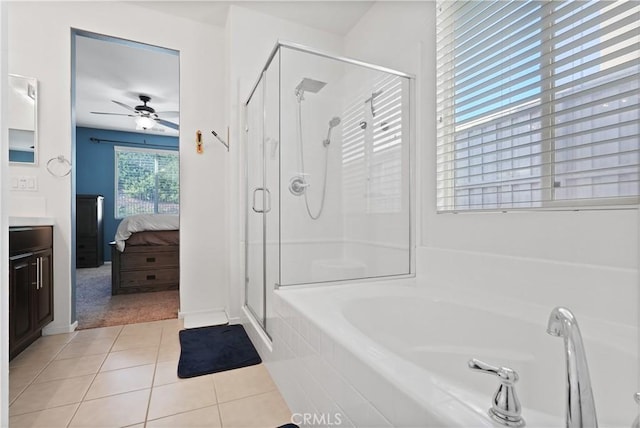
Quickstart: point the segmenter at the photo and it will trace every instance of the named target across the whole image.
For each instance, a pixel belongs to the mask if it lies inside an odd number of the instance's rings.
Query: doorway
[[[72,319],[78,320],[78,329],[92,328],[177,318],[179,305],[179,51],[109,36],[72,29],[72,148],[74,171],[72,183],[72,221],[74,226],[72,236]]]

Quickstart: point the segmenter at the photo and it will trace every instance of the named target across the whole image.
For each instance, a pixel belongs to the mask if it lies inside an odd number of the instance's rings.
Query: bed
[[[158,291],[174,290],[179,288],[179,220],[177,215],[154,215],[144,214],[131,216],[123,219],[118,227],[114,240],[111,244],[112,264],[112,295]]]

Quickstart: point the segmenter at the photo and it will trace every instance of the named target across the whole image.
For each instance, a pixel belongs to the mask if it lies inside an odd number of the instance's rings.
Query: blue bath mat
[[[183,330],[179,332],[181,351],[178,367],[178,378],[187,378],[234,369],[259,364],[261,360],[242,325],[225,325],[221,326],[206,327]]]

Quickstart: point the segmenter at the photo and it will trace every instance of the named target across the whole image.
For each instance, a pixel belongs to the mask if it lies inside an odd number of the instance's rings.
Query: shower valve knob
[[[300,176],[295,176],[290,179],[289,189],[292,194],[296,196],[300,196],[304,194],[306,188],[310,186],[310,184],[306,182],[304,178]]]

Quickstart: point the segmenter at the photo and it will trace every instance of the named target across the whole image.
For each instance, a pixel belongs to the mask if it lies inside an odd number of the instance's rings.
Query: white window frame
[[[543,134],[541,142],[542,164],[542,172],[540,178],[542,182],[542,200],[539,207],[502,207],[490,208],[456,207],[455,162],[456,162],[455,147],[456,142],[453,138],[449,141],[438,145],[438,155],[436,159],[436,168],[438,172],[437,183],[437,212],[442,213],[450,212],[509,211],[538,210],[561,210],[636,209],[635,205],[640,204],[640,195],[632,196],[620,196],[608,198],[570,199],[555,200],[555,173],[555,148],[553,134],[555,128],[551,126],[542,126]],[[553,120],[554,103],[552,99],[555,95],[554,87],[554,60],[553,39],[543,38],[540,45],[541,55],[540,68],[541,80],[547,87],[541,87],[541,96],[549,99],[542,99],[541,103],[544,109],[541,121]],[[440,133],[444,129],[452,133],[453,126],[446,127],[442,124],[444,115],[453,118],[453,102],[446,106],[438,106],[438,139],[444,138],[447,133]],[[542,7],[549,9],[544,12],[540,25],[542,36],[552,23],[551,13],[555,3],[551,0]],[[442,56],[438,55],[438,61],[452,61],[453,56],[451,52],[447,52]],[[442,170],[438,170],[440,162],[452,166]],[[438,86],[443,83],[438,79]],[[442,147],[446,148],[440,153]],[[440,6],[437,13],[441,12]]]

